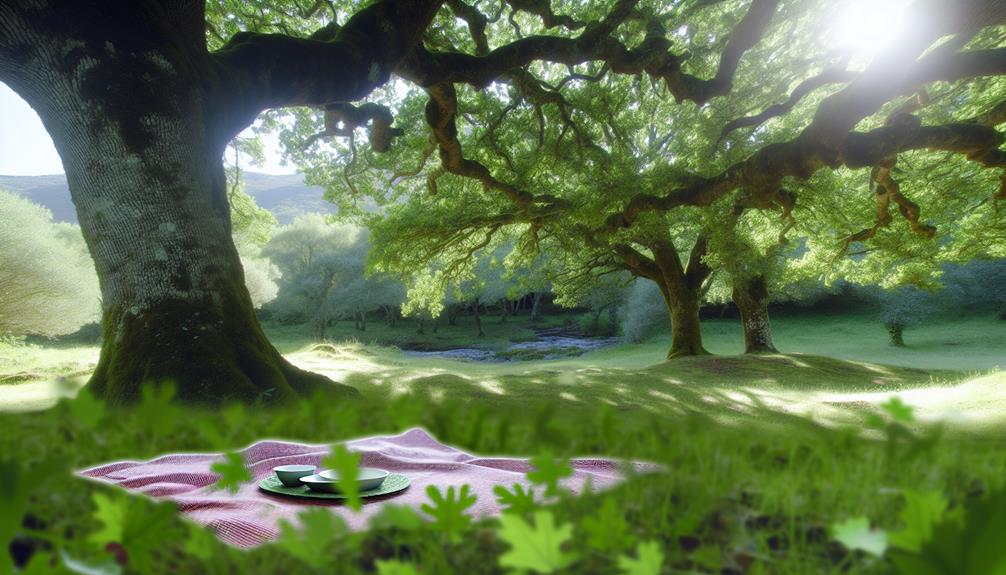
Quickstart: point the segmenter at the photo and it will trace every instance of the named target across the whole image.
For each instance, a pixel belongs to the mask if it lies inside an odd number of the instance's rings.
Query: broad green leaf
[[[106,559],[100,562],[88,561],[77,559],[69,555],[65,550],[61,550],[59,555],[62,565],[67,572],[80,575],[118,575],[122,573],[122,567],[113,560]]]
[[[143,573],[150,572],[156,560],[154,555],[163,549],[164,541],[182,537],[176,518],[176,508],[170,503],[155,504],[145,501],[139,501],[125,495],[108,496],[97,492],[92,496],[97,508],[93,515],[103,525],[100,529],[88,536],[88,541],[103,549],[110,543],[120,543],[127,553],[129,570]]]
[[[360,511],[362,507],[362,501],[359,495],[359,464],[362,456],[358,453],[349,451],[343,443],[333,447],[331,454],[322,460],[322,466],[337,471],[339,478],[339,487],[342,493],[346,498],[346,505],[355,511]]]
[[[539,510],[534,513],[535,524],[531,525],[518,515],[505,514],[500,517],[501,527],[499,537],[511,546],[510,550],[500,556],[499,565],[520,570],[529,570],[541,573],[552,573],[573,563],[578,557],[574,554],[562,550],[562,545],[571,539],[573,527],[570,523],[556,527],[551,511]]]
[[[861,550],[877,556],[882,556],[887,547],[887,534],[881,530],[871,530],[869,520],[865,517],[857,517],[832,525],[833,537],[850,550]]]
[[[533,488],[529,488],[525,491],[524,487],[520,484],[514,483],[511,491],[502,485],[496,485],[493,490],[497,497],[497,502],[504,508],[503,513],[512,513],[523,514],[533,512],[538,506],[535,500]]]
[[[413,508],[403,505],[385,504],[378,513],[371,517],[369,523],[370,529],[396,528],[408,531],[419,529],[423,524],[423,519]]]
[[[66,573],[60,564],[53,565],[53,555],[45,551],[41,551],[32,555],[28,563],[19,573],[21,575],[52,575]],[[5,573],[1,570],[0,573]]]
[[[220,474],[220,477],[214,486],[220,489],[226,489],[232,493],[236,493],[240,488],[242,484],[251,481],[253,478],[250,472],[245,465],[242,455],[239,453],[231,452],[224,455],[225,460],[213,463],[210,468],[212,472]]]
[[[298,514],[301,525],[299,529],[294,527],[289,521],[284,520],[280,522],[280,536],[275,544],[316,569],[320,569],[330,562],[330,547],[334,541],[348,534],[348,527],[343,519],[325,508],[314,508],[303,511]]]
[[[558,460],[547,454],[530,458],[530,462],[534,469],[528,472],[527,476],[529,480],[536,484],[540,484],[545,486],[545,496],[552,496],[558,494],[559,488],[559,480],[572,475],[572,469],[566,460]]]
[[[216,537],[212,532],[205,528],[194,524],[189,526],[189,533],[184,546],[186,553],[204,560],[208,560],[212,558],[216,543]]]
[[[379,560],[376,563],[378,575],[419,575],[419,574],[414,565],[394,560],[383,561]]]
[[[0,550],[4,550],[0,555],[0,572],[9,572],[13,570],[10,554],[5,551],[18,530],[27,507],[28,497],[28,483],[20,463],[10,460],[0,460],[0,477],[4,478],[4,488],[0,490]]]
[[[97,426],[104,418],[107,410],[104,402],[96,398],[89,388],[85,387],[80,390],[75,398],[68,403],[69,410],[76,421],[83,427],[87,429],[91,429]]]
[[[618,557],[618,566],[623,575],[659,575],[664,560],[664,556],[658,541],[647,541],[638,543],[636,550],[637,558],[634,558],[624,555]]]
[[[464,484],[457,493],[454,486],[449,487],[443,495],[435,485],[427,486],[427,493],[433,505],[423,503],[421,508],[424,512],[434,518],[433,527],[445,533],[451,541],[460,541],[460,535],[471,523],[471,519],[464,511],[476,503],[477,497],[470,493],[470,485]]]
[[[629,525],[619,505],[611,496],[605,498],[603,503],[596,514],[585,518],[581,521],[580,526],[588,535],[587,542],[593,548],[603,552],[618,552],[632,546],[635,540],[629,530]]]
[[[915,553],[898,549],[892,550],[891,558],[902,575],[1006,575],[1006,501],[1006,491],[1000,491],[969,503],[963,513],[951,512],[945,513],[943,521],[933,528],[932,537]]]
[[[900,398],[895,396],[886,402],[880,405],[883,410],[891,416],[894,421],[901,423],[913,423],[915,419],[913,414],[914,408],[902,402]]]
[[[129,503],[125,497],[118,497],[112,498],[100,492],[95,492],[92,497],[96,507],[93,515],[103,526],[97,531],[89,535],[88,540],[103,548],[106,544],[114,542],[123,542]]]
[[[905,490],[905,506],[898,515],[904,525],[900,530],[888,532],[888,540],[891,545],[910,551],[918,551],[925,542],[929,541],[932,535],[933,527],[943,519],[948,503],[940,491],[927,491]]]

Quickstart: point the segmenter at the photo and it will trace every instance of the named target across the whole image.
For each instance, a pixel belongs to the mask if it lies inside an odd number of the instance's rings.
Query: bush
[[[100,316],[100,291],[96,273],[79,228],[75,225],[53,222],[50,211],[14,194],[0,191],[0,334],[56,336],[71,333]]]
[[[648,280],[637,279],[630,288],[627,299],[620,312],[622,334],[629,342],[639,342],[656,332],[670,327],[670,321],[667,306],[657,284]]]

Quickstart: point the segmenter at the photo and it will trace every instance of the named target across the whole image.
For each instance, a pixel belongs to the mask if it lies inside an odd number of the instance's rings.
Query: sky
[[[60,159],[50,138],[34,110],[5,84],[0,83],[0,175],[24,176],[39,175],[63,174],[63,169]],[[251,171],[273,174],[293,174],[296,170],[291,166],[281,166],[278,139],[274,136],[263,136],[266,155],[266,165],[262,167],[254,167]]]

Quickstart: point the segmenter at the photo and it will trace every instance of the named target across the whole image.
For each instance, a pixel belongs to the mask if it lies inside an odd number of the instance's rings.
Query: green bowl
[[[300,482],[312,490],[327,493],[341,493],[339,473],[332,470],[324,470],[316,474],[300,478]],[[358,491],[370,491],[379,488],[389,475],[388,471],[380,469],[364,467],[359,470],[358,483]]]
[[[296,487],[301,485],[301,478],[311,475],[315,473],[316,467],[311,465],[285,465],[272,468],[274,472],[284,486],[291,487]]]

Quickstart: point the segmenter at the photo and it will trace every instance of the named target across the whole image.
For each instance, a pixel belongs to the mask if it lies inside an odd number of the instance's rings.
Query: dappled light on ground
[[[931,364],[957,366],[959,350],[928,351],[919,368],[887,365],[860,355],[844,359],[804,353],[737,355],[720,348],[718,332],[734,328],[712,321],[711,347],[718,355],[659,361],[665,350],[659,338],[650,343],[613,346],[570,359],[477,363],[442,358],[410,357],[395,348],[352,342],[307,344],[279,343],[287,358],[296,365],[359,389],[364,395],[377,399],[420,397],[435,402],[458,402],[488,406],[555,404],[564,409],[582,409],[604,404],[623,412],[635,411],[666,417],[698,412],[732,425],[757,419],[775,423],[798,420],[833,425],[860,425],[863,415],[896,395],[915,408],[919,422],[943,421],[965,428],[1000,426],[1006,414],[1006,373],[989,369],[986,376],[976,377],[973,370],[1004,363],[991,346],[977,350],[979,356],[991,359],[977,362],[970,372],[933,370]],[[52,405],[61,394],[72,393],[85,381],[97,358],[97,346],[55,347],[31,346],[3,353],[10,366],[0,370],[0,376],[18,380],[0,387],[0,409],[11,411],[41,410]],[[799,329],[806,342],[816,337],[813,325],[789,319],[779,322],[782,340],[790,330]],[[921,351],[886,348],[884,357],[903,364]],[[917,334],[924,347],[929,340],[947,337],[940,327]],[[842,343],[832,335],[830,342],[840,351]]]

